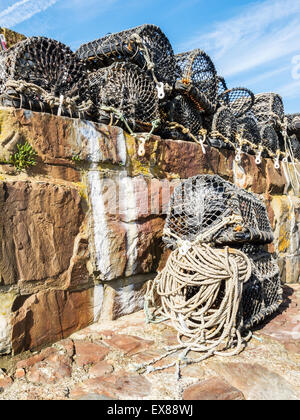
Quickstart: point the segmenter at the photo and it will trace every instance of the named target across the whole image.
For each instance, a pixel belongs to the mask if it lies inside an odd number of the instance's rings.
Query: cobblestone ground
[[[175,367],[146,374],[139,374],[134,369],[135,364],[146,362],[166,352],[166,347],[177,343],[175,330],[169,324],[145,324],[143,311],[116,320],[92,325],[55,344],[35,353],[27,353],[9,360],[0,358],[0,400],[70,400],[91,399],[140,400],[259,400],[296,400],[300,398],[300,284],[284,286],[285,299],[276,315],[254,332],[255,336],[251,340],[243,352],[233,357],[225,357],[215,356],[200,363],[190,365],[183,368],[181,380],[176,380]],[[169,363],[177,357],[170,355],[167,360],[157,362],[156,366]],[[190,352],[190,357],[199,357],[197,353]]]

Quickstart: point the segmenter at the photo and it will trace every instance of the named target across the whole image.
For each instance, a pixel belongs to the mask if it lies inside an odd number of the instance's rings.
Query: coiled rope
[[[141,370],[147,373],[168,368],[176,365],[177,380],[180,376],[180,367],[207,359],[213,355],[232,356],[242,351],[251,336],[251,332],[242,338],[243,322],[241,303],[243,284],[248,281],[251,275],[251,264],[249,258],[241,251],[227,247],[223,248],[216,248],[204,242],[203,235],[192,243],[177,238],[179,247],[170,254],[166,265],[153,281],[148,283],[147,291],[145,297],[145,313],[147,322],[158,323],[169,319],[177,332],[178,345],[170,348],[165,354],[149,362],[136,366],[136,370]],[[150,366],[158,361],[180,350],[182,351],[177,360],[167,365],[160,367]],[[190,350],[204,354],[197,359],[188,360],[186,356]],[[154,308],[151,314],[149,309],[150,305]]]

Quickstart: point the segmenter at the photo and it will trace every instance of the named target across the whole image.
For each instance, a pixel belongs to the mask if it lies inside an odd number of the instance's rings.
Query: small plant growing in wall
[[[81,161],[80,153],[76,154],[74,154],[71,159],[72,161],[72,162],[76,163],[80,163]]]
[[[22,145],[20,144],[17,145],[17,151],[11,155],[10,154],[9,163],[14,165],[16,169],[20,171],[31,167],[36,165],[36,158],[37,154],[36,152],[28,142]]]

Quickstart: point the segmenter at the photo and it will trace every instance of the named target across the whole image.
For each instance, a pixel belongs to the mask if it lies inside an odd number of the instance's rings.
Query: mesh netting
[[[282,299],[279,270],[277,259],[265,250],[262,244],[273,240],[273,235],[265,205],[257,196],[235,186],[216,175],[199,175],[185,181],[175,189],[171,199],[167,216],[163,239],[166,244],[175,250],[180,246],[182,250],[182,255],[187,255],[188,250],[183,250],[185,241],[196,243],[202,235],[202,240],[218,249],[222,250],[224,245],[229,245],[245,254],[249,258],[251,265],[251,277],[243,286],[241,306],[239,312],[243,319],[243,325],[247,329],[258,323],[266,317],[276,311]],[[188,286],[184,295],[186,300],[190,300],[199,293],[199,286]],[[240,220],[239,224],[226,222],[231,216],[238,216]],[[222,302],[225,290],[221,288],[216,301]]]
[[[299,138],[295,135],[292,135],[289,140],[290,140],[291,152],[292,150],[293,156],[294,158],[300,161],[300,142]]]
[[[175,189],[171,198],[165,226],[165,230],[164,241],[171,246],[176,247],[177,239],[184,240],[193,241],[200,235],[206,235],[206,241],[218,244],[226,244],[250,242],[261,243],[270,243],[273,239],[273,234],[268,217],[265,205],[256,195],[241,189],[223,179],[217,175],[198,175],[185,181]],[[225,218],[237,216],[239,220],[237,223],[229,224],[220,228],[217,227]]]
[[[175,55],[179,72],[178,76],[180,81],[187,85],[191,83],[197,88],[199,92],[205,96],[212,106],[216,106],[217,84],[217,76],[215,67],[211,59],[205,52],[198,49],[195,50]]]
[[[300,114],[288,114],[284,117],[286,117],[288,122],[287,128],[288,134],[296,134],[300,139]]]
[[[177,94],[163,107],[163,111],[166,115],[166,120],[171,123],[177,123],[181,125],[184,129],[188,129],[190,133],[197,137],[199,133],[203,126],[202,114],[199,110],[198,106],[189,97],[185,95]],[[161,135],[166,138],[166,137],[176,139],[191,140],[191,138],[188,134],[183,132],[181,128],[175,126],[172,130],[168,128],[169,124],[162,124],[160,131]]]
[[[269,125],[262,125],[261,127],[260,125],[260,130],[261,144],[267,148],[269,150],[274,153],[279,149],[279,139],[277,134],[273,126]],[[266,152],[262,153],[265,154],[265,153]]]
[[[220,76],[217,76],[217,94],[219,95],[223,93],[223,92],[228,90],[228,88],[225,80],[224,77]]]
[[[236,142],[237,126],[237,121],[235,117],[229,107],[220,107],[216,112],[213,117],[211,127],[211,139],[218,139],[222,142],[222,136],[228,139],[234,143]]]
[[[169,41],[160,28],[154,25],[145,24],[141,26],[130,29],[117,33],[111,34],[83,45],[77,50],[76,54],[82,59],[88,60],[91,68],[106,67],[117,61],[131,61],[138,65],[144,70],[148,68],[146,48],[149,55],[150,60],[154,67],[154,73],[159,82],[168,83],[171,87],[174,83],[176,78],[176,64],[172,47]]]
[[[241,303],[243,316],[243,323],[245,328],[248,329],[262,321],[265,317],[270,315],[276,311],[282,301],[282,293],[278,263],[276,258],[264,250],[262,246],[250,244],[245,244],[238,249],[245,253],[251,262],[252,272],[250,279],[244,284]]]
[[[240,117],[249,111],[252,107],[254,103],[255,98],[253,93],[249,89],[243,88],[232,88],[234,89],[226,90],[219,95],[218,96],[218,102],[223,106],[228,106],[231,110],[235,117]]]
[[[119,111],[125,118],[128,124],[134,129],[138,128],[146,131],[152,127],[151,123],[159,117],[157,91],[153,82],[139,67],[131,63],[113,63],[109,68],[101,69],[89,76],[90,82],[94,87],[95,91],[98,91],[97,105],[98,111],[98,119],[100,122],[107,123],[111,122],[112,117],[114,117],[114,124],[117,124],[117,117],[113,109],[106,108],[113,108]]]
[[[281,129],[281,124],[283,123],[284,115],[284,108],[283,104],[282,99],[278,94],[272,93],[264,93],[260,94],[255,94],[255,101],[252,109],[259,123],[264,124],[272,124],[275,129]]]
[[[238,119],[238,133],[240,134],[241,138],[245,139],[253,144],[260,145],[261,141],[260,133],[256,118],[250,113]],[[250,153],[254,153],[248,145],[244,145],[242,149],[245,152]]]
[[[54,40],[42,37],[31,37],[14,45],[13,47],[0,53],[0,88],[2,95],[1,103],[7,106],[14,106],[28,108],[35,110],[55,111],[58,107],[53,98],[58,98],[62,95],[72,99],[75,104],[80,104],[81,100],[79,93],[79,89],[84,75],[84,67],[78,58],[68,47],[61,43]],[[62,106],[62,114],[70,112]]]

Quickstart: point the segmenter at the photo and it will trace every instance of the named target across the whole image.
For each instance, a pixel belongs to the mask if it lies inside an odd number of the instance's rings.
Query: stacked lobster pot
[[[158,289],[163,299],[174,296],[175,290],[179,290],[182,298],[181,305],[174,308],[173,317],[177,318],[183,316],[182,308],[187,307],[197,300],[197,294],[203,293],[202,286],[206,284],[208,278],[212,273],[216,283],[219,275],[210,272],[210,265],[213,260],[209,254],[205,258],[207,270],[202,275],[197,277],[197,259],[190,250],[198,246],[205,246],[219,253],[214,257],[215,263],[223,252],[227,252],[245,257],[251,268],[247,281],[243,283],[237,316],[238,320],[237,324],[241,331],[248,330],[276,311],[282,300],[282,293],[279,270],[276,257],[265,250],[265,245],[273,241],[273,234],[265,205],[257,196],[226,181],[217,175],[199,175],[188,179],[176,188],[171,198],[164,230],[163,242],[175,252],[179,249],[181,257],[185,256],[184,269],[184,275],[189,275],[190,283],[178,285],[170,273],[167,275],[170,281],[167,292],[159,284]],[[216,307],[222,305],[222,300],[227,289],[226,281],[221,279],[218,289],[203,318],[208,319]],[[193,313],[193,319],[185,320],[185,325],[191,325],[192,330],[199,325],[199,312],[204,308],[201,304]],[[203,305],[207,303],[204,296]],[[165,303],[165,309],[169,304]],[[189,262],[193,263],[190,267]],[[198,262],[201,263],[201,257]]]
[[[16,108],[22,108],[74,117],[87,118],[90,114],[92,106],[91,101],[83,99],[82,91],[83,87],[85,70],[83,65],[73,52],[65,45],[52,39],[41,37],[31,37],[14,45],[10,49],[0,52],[0,105],[5,106],[12,106]]]
[[[285,116],[287,120],[287,133],[289,136],[290,147],[292,155],[294,158],[300,161],[300,114],[288,114]]]
[[[167,38],[158,26],[145,24],[141,26],[106,36],[81,46],[76,53],[79,58],[84,61],[88,69],[87,81],[93,94],[93,100],[97,109],[97,118],[99,122],[124,125],[131,130],[152,131],[156,128],[160,119],[160,104],[172,89],[175,81],[175,61],[172,47]]]
[[[271,154],[280,156],[280,150],[284,151],[283,137],[282,132],[284,120],[284,107],[281,96],[275,93],[263,93],[255,95],[255,101],[252,109],[255,117],[258,123],[261,139],[261,144],[264,148],[262,155],[267,156]]]
[[[172,100],[168,103],[169,108],[168,112],[169,120],[179,123],[187,129],[187,131],[200,140],[209,133],[209,143],[216,147],[226,147],[231,148],[236,146],[238,130],[240,126],[258,141],[256,132],[252,133],[252,121],[248,114],[254,103],[254,95],[249,89],[243,88],[238,88],[228,89],[225,80],[217,75],[216,69],[210,57],[202,50],[196,49],[191,51],[175,55],[177,66],[177,78],[173,93]],[[173,137],[178,137],[178,132]],[[243,118],[247,115],[248,119]]]

